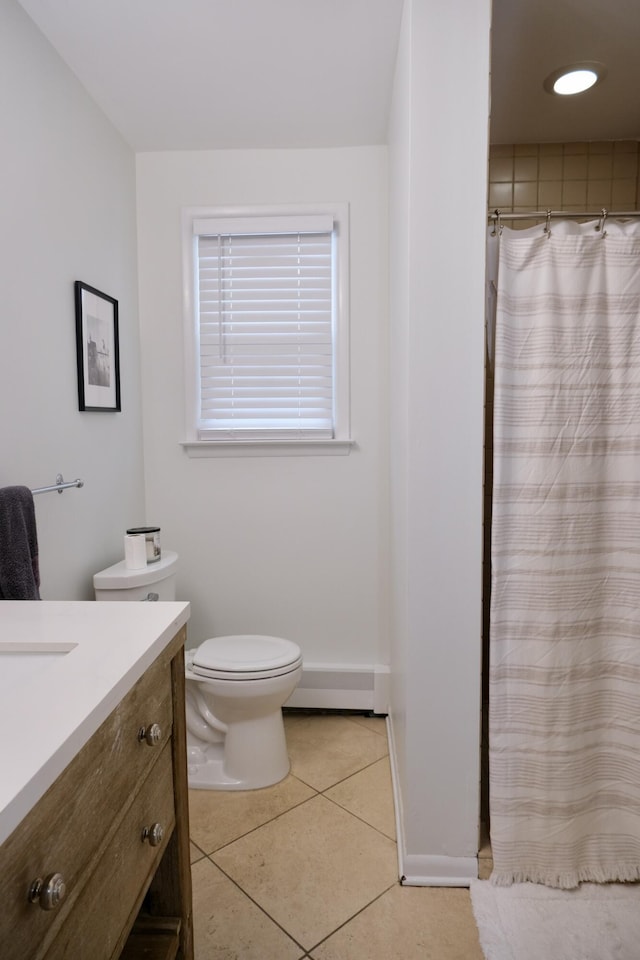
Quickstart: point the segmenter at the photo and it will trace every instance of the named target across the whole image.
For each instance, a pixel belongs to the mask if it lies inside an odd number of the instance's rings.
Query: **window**
[[[348,222],[346,206],[330,207],[184,211],[186,295],[188,440],[200,446],[231,445],[283,442],[315,446],[348,439]]]

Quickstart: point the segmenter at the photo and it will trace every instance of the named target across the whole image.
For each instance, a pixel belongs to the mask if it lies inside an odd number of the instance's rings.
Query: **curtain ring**
[[[546,221],[544,229],[544,233],[546,234],[548,239],[551,235],[551,210],[547,208],[546,217]]]
[[[608,215],[608,211],[604,208],[602,208],[601,217],[597,226],[597,230],[601,231],[601,238],[603,239],[607,234],[605,227],[606,220]]]

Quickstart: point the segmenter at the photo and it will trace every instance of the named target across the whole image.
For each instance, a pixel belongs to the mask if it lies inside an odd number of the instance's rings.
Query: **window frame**
[[[189,457],[234,456],[341,455],[348,454],[353,444],[350,434],[350,423],[349,210],[349,203],[316,203],[310,204],[243,206],[187,207],[182,210],[185,418],[186,439],[181,442]],[[299,217],[328,215],[333,217],[336,247],[334,260],[335,280],[333,341],[333,387],[334,437],[324,439],[302,438],[271,439],[265,438],[199,438],[198,431],[200,388],[199,326],[197,307],[199,301],[197,259],[197,235],[194,231],[194,221],[211,218],[246,219]]]

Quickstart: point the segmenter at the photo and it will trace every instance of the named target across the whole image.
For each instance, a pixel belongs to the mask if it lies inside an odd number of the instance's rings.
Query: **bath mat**
[[[638,960],[640,956],[640,884],[583,884],[575,890],[557,890],[531,883],[514,884],[508,887],[496,887],[491,882],[478,880],[471,883],[471,901],[481,944],[486,960],[607,960]]]

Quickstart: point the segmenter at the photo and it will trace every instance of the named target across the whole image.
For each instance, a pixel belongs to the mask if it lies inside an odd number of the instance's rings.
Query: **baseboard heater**
[[[361,710],[384,714],[388,713],[388,693],[389,667],[384,665],[370,665],[305,663],[300,683],[285,705],[292,708]]]

